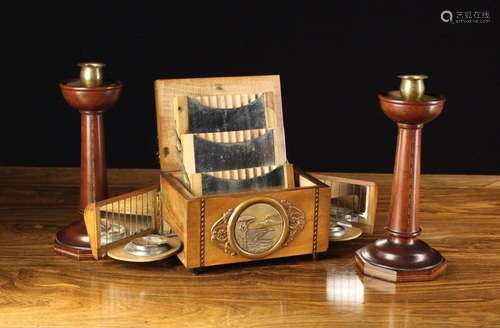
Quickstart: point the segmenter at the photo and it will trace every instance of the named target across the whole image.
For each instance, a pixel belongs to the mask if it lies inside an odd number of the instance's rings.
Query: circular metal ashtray
[[[342,237],[346,232],[346,228],[342,226],[338,225],[333,225],[332,223],[329,228],[329,233],[330,239],[334,239]]]
[[[351,240],[357,238],[362,235],[362,231],[360,228],[352,226],[340,224],[342,222],[337,222],[335,223],[330,225],[329,230],[329,240],[332,241],[346,241]]]
[[[352,226],[351,222],[355,222],[362,217],[344,209],[332,209],[330,218],[329,231],[329,241],[345,241],[357,238],[362,234],[362,230],[360,228]]]
[[[169,236],[155,234],[135,238],[125,245],[120,245],[108,250],[107,255],[113,259],[130,262],[149,262],[161,260],[169,257],[179,252],[182,246],[181,240],[176,235],[167,235]]]
[[[168,244],[168,237],[161,235],[153,234],[134,239],[125,246],[125,250],[130,254],[137,256],[154,256],[159,255],[170,250],[171,247]]]

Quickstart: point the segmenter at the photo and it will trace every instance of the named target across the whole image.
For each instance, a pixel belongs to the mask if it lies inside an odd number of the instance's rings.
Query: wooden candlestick
[[[105,83],[102,79],[102,73],[100,69],[105,65],[97,63],[82,64],[82,79],[61,82],[60,87],[64,98],[69,105],[79,111],[81,115],[81,161],[80,196],[80,218],[56,234],[54,250],[60,254],[67,255],[79,260],[92,259],[88,236],[83,219],[83,211],[88,204],[107,198],[107,183],[103,113],[115,105],[121,93],[122,85],[119,81]]]
[[[379,240],[356,251],[355,258],[358,270],[363,274],[394,282],[405,281],[421,281],[434,279],[446,269],[446,261],[442,255],[417,238],[421,231],[418,219],[419,207],[421,136],[423,126],[437,117],[442,111],[445,101],[444,97],[423,96],[418,100],[408,100],[403,98],[400,92],[395,91],[379,95],[380,104],[384,113],[398,125],[398,138],[393,180],[389,222],[386,228],[386,238]]]

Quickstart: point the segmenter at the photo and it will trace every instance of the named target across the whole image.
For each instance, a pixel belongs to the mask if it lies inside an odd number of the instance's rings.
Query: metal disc
[[[170,248],[168,244],[168,237],[161,235],[151,234],[153,235],[149,235],[137,238],[125,245],[125,250],[130,254],[138,256],[153,256],[161,254],[169,250]]]
[[[351,240],[357,238],[362,235],[362,231],[360,228],[354,227],[341,227],[345,229],[343,234],[341,235],[332,235],[330,232],[329,239],[331,241],[344,241]]]
[[[113,259],[130,262],[149,262],[161,260],[169,257],[177,253],[181,249],[182,243],[180,239],[176,236],[170,236],[168,237],[159,235],[151,235],[151,238],[143,239],[150,236],[139,237],[125,245],[121,245],[108,250],[107,255]],[[141,251],[141,249],[148,249],[145,251]],[[131,253],[130,249],[134,250]],[[159,244],[156,242],[162,242]],[[157,237],[161,236],[161,238]]]

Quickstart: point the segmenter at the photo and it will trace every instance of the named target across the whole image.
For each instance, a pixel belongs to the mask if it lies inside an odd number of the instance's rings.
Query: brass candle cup
[[[401,79],[400,90],[402,97],[406,100],[411,100],[415,101],[420,100],[425,93],[425,87],[424,80],[429,77],[425,75],[400,75],[397,77]]]
[[[93,87],[100,86],[103,82],[104,78],[103,77],[103,73],[102,71],[106,64],[94,62],[90,62],[88,63],[79,63],[78,66],[81,67],[80,74],[80,79],[83,85],[87,87]]]

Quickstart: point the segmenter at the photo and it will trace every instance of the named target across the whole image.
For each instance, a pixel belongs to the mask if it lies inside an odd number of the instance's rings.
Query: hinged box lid
[[[286,161],[286,153],[282,111],[282,105],[279,75],[261,76],[176,79],[156,80],[155,85],[155,90],[160,167],[163,172],[185,171],[185,166],[183,162],[183,144],[181,140],[192,134],[199,135],[206,139],[214,138],[218,142],[217,138],[224,138],[244,141],[257,138],[263,138],[271,133],[274,140],[274,153],[276,162],[283,165]],[[214,129],[222,133],[213,133]]]

